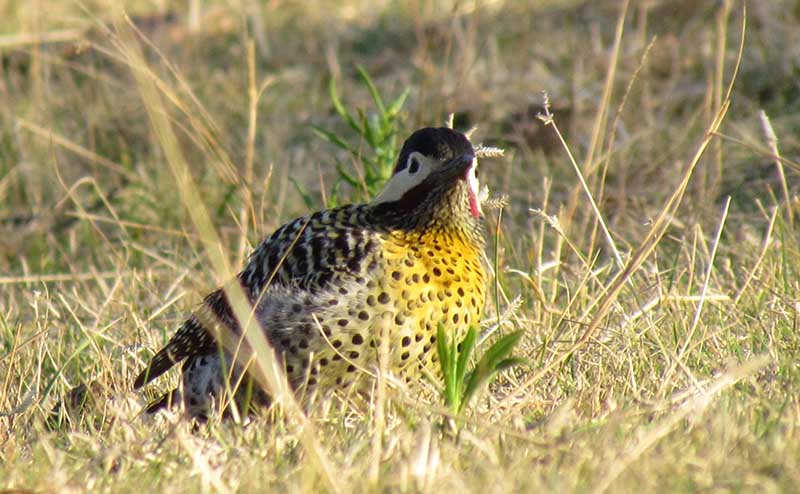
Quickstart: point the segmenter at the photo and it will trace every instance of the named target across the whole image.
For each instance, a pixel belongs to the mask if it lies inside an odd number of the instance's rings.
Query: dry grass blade
[[[131,22],[122,12],[115,26],[119,39],[118,48],[133,72],[155,134],[166,155],[166,160],[173,174],[181,199],[201,238],[212,267],[219,278],[224,280],[233,278],[233,272],[224,255],[212,222],[194,184],[187,165],[164,109],[158,87],[142,70],[146,65],[130,28]],[[284,409],[299,431],[303,445],[314,461],[327,486],[334,492],[339,491],[328,460],[317,441],[313,426],[306,418],[289,387],[280,365],[276,360],[274,352],[252,315],[252,309],[238,282],[224,284],[225,293],[242,328],[243,339],[249,350],[238,354],[246,363],[251,355],[255,356],[255,378]],[[226,348],[236,349],[240,342],[239,338],[229,334],[220,334]]]
[[[566,350],[550,361],[510,394],[503,402],[508,403],[531,387],[589,341],[601,325],[623,287],[633,274],[652,253],[665,233],[672,217],[680,204],[695,169],[708,146],[721,125],[729,108],[731,95],[743,55],[746,26],[746,9],[743,9],[740,43],[736,64],[732,74],[723,104],[708,127],[692,158],[684,169],[675,190],[664,205],[638,249],[634,252],[624,270],[615,276],[597,302],[597,309],[586,329],[578,340]]]
[[[779,174],[781,189],[785,205],[785,209],[787,218],[787,223],[793,230],[794,220],[794,211],[784,168],[780,153],[778,147],[778,140],[771,122],[769,118],[764,110],[760,110],[759,115],[763,131],[769,147],[775,159],[775,164]]]
[[[631,441],[631,443],[618,458],[615,458],[592,491],[596,494],[606,493],[623,472],[648,450],[653,447],[668,434],[672,432],[679,423],[691,415],[694,420],[698,420],[705,411],[724,390],[742,380],[752,376],[770,363],[772,359],[767,355],[762,355],[754,358],[737,367],[726,372],[708,385],[701,388],[675,411],[660,420],[643,435]]]
[[[542,492],[794,492],[800,484],[800,285],[800,239],[797,234],[800,140],[796,64],[800,57],[800,12],[793,1],[502,2],[389,2],[251,1],[125,2],[133,27],[117,2],[5,1],[0,18],[0,387],[0,492],[18,492],[251,492]],[[323,386],[308,394],[313,366],[306,367],[297,398],[306,415],[289,403],[249,411],[195,425],[179,407],[145,415],[144,406],[182,383],[180,364],[141,391],[130,390],[134,377],[209,292],[245,264],[248,251],[286,222],[326,207],[369,200],[386,178],[380,171],[397,158],[400,141],[418,127],[443,125],[473,132],[480,180],[498,196],[482,202],[487,225],[484,262],[498,281],[487,281],[480,332],[486,347],[515,329],[526,332],[513,351],[530,365],[506,370],[460,414],[446,408],[438,363],[410,382],[391,370],[408,348],[439,349],[421,330],[404,333],[396,346],[375,327],[359,348],[377,357],[366,366],[324,322],[304,328],[329,356],[326,368],[343,367],[369,389],[351,394]],[[283,361],[249,367],[261,386],[284,392]],[[239,358],[271,354],[266,344],[219,334]],[[261,333],[250,321],[253,307],[228,288],[245,330]],[[747,37],[740,71],[736,67],[743,3],[747,3]],[[558,127],[542,125],[536,115],[550,110]],[[297,259],[290,255],[268,261],[292,269]],[[542,108],[539,91],[548,88],[553,108]],[[345,147],[318,138],[320,128]],[[577,164],[568,164],[560,132]],[[227,403],[239,375],[221,393]]]

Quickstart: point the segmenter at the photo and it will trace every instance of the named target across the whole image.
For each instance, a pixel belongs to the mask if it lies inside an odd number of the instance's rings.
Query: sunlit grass
[[[189,1],[187,11],[164,12],[160,3],[132,2],[133,27],[107,4],[52,4],[37,10],[23,2],[6,3],[0,50],[0,488],[48,492],[228,492],[286,491],[495,492],[791,492],[800,481],[800,369],[800,238],[797,234],[800,117],[794,62],[800,55],[799,14],[790,2],[764,2],[748,10],[740,65],[743,13],[741,3],[634,2],[628,7],[559,1],[528,5],[513,2],[374,4],[349,0],[332,4],[314,1],[225,4]],[[281,223],[327,203],[363,200],[380,187],[398,143],[419,125],[440,125],[451,112],[460,131],[478,127],[472,141],[505,148],[505,157],[482,161],[479,178],[506,200],[500,216],[487,209],[488,265],[494,276],[480,333],[491,335],[476,348],[473,364],[507,334],[519,339],[512,353],[527,363],[497,374],[494,382],[471,400],[463,399],[470,367],[452,340],[446,362],[456,367],[449,387],[425,381],[408,387],[381,373],[375,393],[367,397],[319,397],[305,414],[291,403],[254,417],[196,427],[176,414],[140,416],[143,403],[176,382],[172,373],[142,396],[129,390],[132,378],[206,292],[227,280],[257,242]],[[282,386],[279,368],[262,357],[259,363],[268,386]],[[458,435],[437,426],[457,415]],[[77,402],[51,413],[65,396]]]

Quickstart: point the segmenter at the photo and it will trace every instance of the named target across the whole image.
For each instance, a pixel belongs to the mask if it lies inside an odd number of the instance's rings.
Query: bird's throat
[[[470,210],[471,215],[476,219],[479,219],[482,213],[481,205],[481,201],[479,196],[480,192],[480,184],[476,175],[477,160],[473,160],[473,162],[467,170],[465,177],[467,184],[468,197]]]

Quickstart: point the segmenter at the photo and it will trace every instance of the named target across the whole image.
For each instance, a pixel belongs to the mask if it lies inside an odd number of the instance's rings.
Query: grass
[[[324,491],[753,492],[791,492],[800,481],[800,336],[799,133],[797,69],[800,13],[789,1],[750,3],[745,19],[741,2],[622,2],[372,3],[342,0],[334,6],[311,1],[234,4],[188,2],[194,13],[162,11],[149,1],[128,4],[135,30],[107,3],[50,2],[46,11],[21,1],[3,4],[0,28],[0,490],[122,492],[245,492],[260,490]],[[337,201],[365,198],[378,186],[386,152],[420,125],[442,125],[450,112],[462,131],[478,125],[473,141],[505,148],[505,157],[484,160],[479,175],[505,206],[486,212],[493,285],[476,351],[479,356],[505,335],[523,332],[513,353],[529,363],[500,373],[494,383],[462,411],[456,437],[438,427],[452,415],[436,390],[426,383],[406,389],[381,376],[371,403],[323,400],[304,415],[287,395],[283,409],[245,424],[213,423],[196,431],[177,415],[139,416],[145,397],[129,390],[134,375],[207,291],[227,280],[258,241],[282,223],[330,201],[335,182]],[[381,113],[376,94],[391,102],[408,91],[404,104],[384,123],[387,139],[361,140],[341,114],[344,107],[357,124]],[[78,420],[65,409],[55,424],[50,411],[65,395],[88,403],[92,412]],[[314,128],[349,137],[345,150],[318,137]],[[280,387],[280,378],[262,361],[266,385]],[[330,102],[332,80],[343,105]],[[90,395],[70,391],[83,382]]]

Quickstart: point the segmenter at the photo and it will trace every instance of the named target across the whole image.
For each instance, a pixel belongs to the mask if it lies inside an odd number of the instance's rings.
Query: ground
[[[122,12],[116,2],[29,1],[0,4],[0,436],[0,491],[5,492],[201,492],[487,492],[791,492],[800,482],[800,220],[800,131],[800,10],[794,2],[590,1],[366,2],[362,1],[128,2]],[[496,329],[482,347],[513,329],[525,331],[515,354],[528,362],[505,373],[455,421],[449,418],[433,383],[411,389],[387,385],[366,408],[330,400],[301,417],[292,407],[251,418],[196,427],[176,414],[140,417],[143,403],[178,379],[174,373],[144,395],[131,391],[132,377],[207,292],[225,280],[263,235],[312,208],[368,196],[371,184],[343,182],[343,172],[359,178],[372,151],[336,112],[329,89],[332,80],[344,106],[373,116],[379,113],[356,67],[363,67],[387,101],[409,91],[393,128],[398,140],[420,126],[443,124],[452,112],[456,129],[476,128],[472,140],[505,148],[505,157],[484,160],[479,175],[504,206],[487,210],[488,260],[494,273],[483,329]],[[333,132],[363,151],[363,161],[321,138],[314,128]]]

